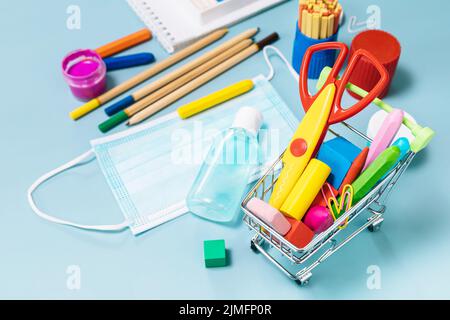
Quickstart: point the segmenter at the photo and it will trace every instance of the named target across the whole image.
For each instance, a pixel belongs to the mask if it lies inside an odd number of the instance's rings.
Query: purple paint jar
[[[95,51],[87,49],[81,49],[70,53],[64,58],[62,63],[63,75],[71,90],[74,96],[82,100],[89,100],[97,97],[106,91],[106,66],[102,59]]]

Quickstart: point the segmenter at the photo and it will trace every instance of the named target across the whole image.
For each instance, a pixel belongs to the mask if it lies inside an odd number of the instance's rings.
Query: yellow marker
[[[327,124],[330,114],[335,95],[336,88],[333,83],[326,86],[311,106],[301,122],[282,158],[283,164],[283,168],[274,187],[269,204],[279,210],[307,166]]]
[[[311,159],[311,160],[280,209],[282,213],[297,220],[301,220],[311,205],[331,172],[331,168],[324,163],[316,159]]]
[[[74,120],[76,120],[82,117],[88,113],[89,113],[99,107],[101,104],[99,100],[95,98],[86,103],[78,108],[74,110],[70,113],[70,117]]]
[[[217,105],[232,99],[249,91],[253,89],[254,85],[253,81],[249,80],[244,80],[239,82],[218,91],[197,100],[187,104],[177,109],[180,118],[185,119],[197,114]]]

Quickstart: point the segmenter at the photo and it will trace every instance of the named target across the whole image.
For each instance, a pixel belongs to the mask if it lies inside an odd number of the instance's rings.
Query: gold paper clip
[[[342,191],[342,194],[338,202],[335,196],[328,199],[328,205],[330,212],[332,215],[335,222],[338,218],[352,207],[353,197],[354,191],[352,185],[345,185]],[[348,222],[348,217],[343,224],[338,229],[343,229],[347,226]]]

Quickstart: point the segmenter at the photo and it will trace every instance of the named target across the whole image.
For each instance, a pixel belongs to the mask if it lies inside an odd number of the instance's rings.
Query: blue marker
[[[151,53],[139,53],[135,54],[117,57],[111,57],[103,59],[107,67],[107,71],[111,71],[143,65],[146,65],[154,62],[156,57]]]
[[[402,138],[398,138],[392,145],[393,146],[397,146],[400,150],[400,155],[398,159],[394,165],[393,165],[389,171],[382,179],[383,179],[389,174],[390,170],[396,166],[406,155],[410,150],[410,144],[408,139],[404,137],[400,137]]]

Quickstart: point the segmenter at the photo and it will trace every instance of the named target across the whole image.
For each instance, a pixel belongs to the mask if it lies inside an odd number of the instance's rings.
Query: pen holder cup
[[[328,42],[332,42],[337,41],[339,30],[332,36],[324,39],[315,39],[308,37],[301,32],[298,27],[298,22],[296,25],[296,34],[294,43],[292,63],[293,68],[299,73],[303,58],[306,51],[310,46],[321,43]],[[333,67],[336,59],[336,50],[325,50],[316,53],[312,56],[309,67],[308,74],[308,78],[313,79],[318,79],[323,68],[327,66]]]

